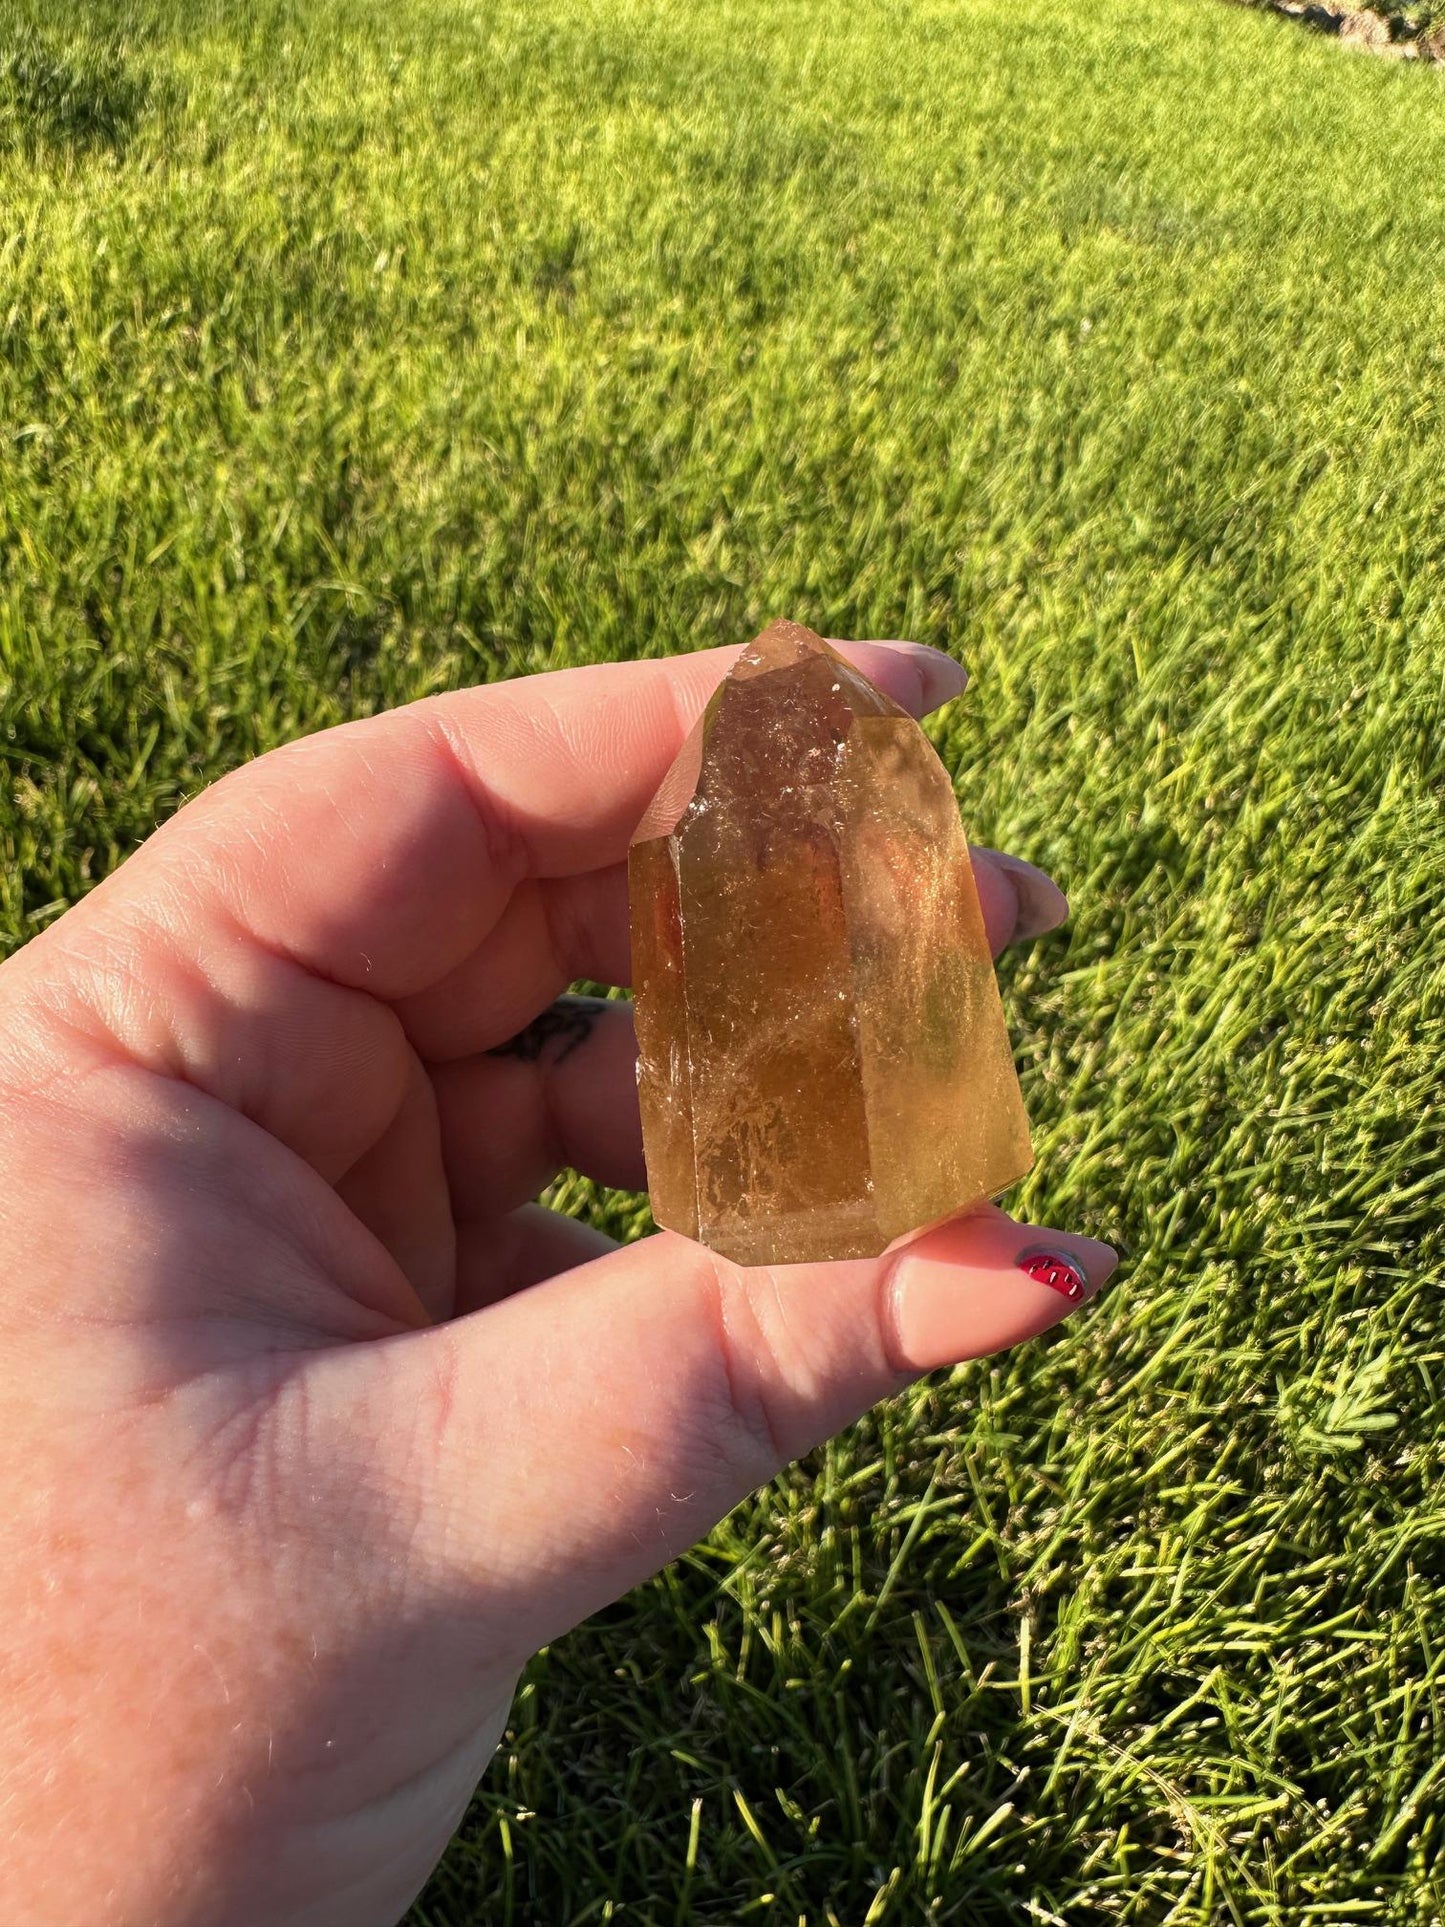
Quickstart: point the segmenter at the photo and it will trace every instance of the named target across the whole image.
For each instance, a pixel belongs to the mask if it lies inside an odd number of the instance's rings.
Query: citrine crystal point
[[[809,628],[779,620],[746,647],[693,730],[640,824],[629,861],[639,1087],[653,1216],[745,1266],[874,1256],[900,1235],[994,1196],[1029,1170],[1033,1154],[953,784],[919,725]]]

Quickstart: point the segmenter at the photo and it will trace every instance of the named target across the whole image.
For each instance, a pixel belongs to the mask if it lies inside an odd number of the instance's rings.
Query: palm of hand
[[[0,976],[7,1228],[27,1267],[5,1310],[7,1405],[0,1474],[20,1496],[0,1558],[16,1663],[0,1699],[8,1757],[47,1765],[12,1787],[22,1918],[383,1923],[398,1918],[443,1848],[502,1729],[516,1674],[530,1651],[660,1565],[781,1463],[923,1368],[1043,1329],[1065,1306],[1018,1273],[997,1289],[1020,1240],[1001,1213],[944,1229],[897,1261],[741,1274],[666,1234],[611,1257],[606,1239],[527,1202],[565,1162],[617,1185],[643,1182],[626,1005],[574,1005],[561,1022],[541,1016],[573,978],[626,981],[626,834],[721,667],[699,658],[474,692],[300,744],[219,785]],[[905,699],[927,700],[921,658],[875,648],[866,665]],[[1014,928],[1006,877],[979,877],[995,934]]]

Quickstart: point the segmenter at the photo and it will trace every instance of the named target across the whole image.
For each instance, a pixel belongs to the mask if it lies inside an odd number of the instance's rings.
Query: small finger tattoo
[[[515,1057],[525,1062],[537,1062],[544,1059],[551,1064],[559,1063],[587,1041],[606,1007],[607,1000],[593,997],[568,996],[557,1000],[509,1040],[491,1049],[489,1055]]]

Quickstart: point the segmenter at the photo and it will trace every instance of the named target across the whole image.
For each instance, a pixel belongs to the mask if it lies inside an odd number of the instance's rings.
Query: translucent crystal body
[[[746,1266],[876,1255],[899,1235],[997,1194],[1031,1166],[1029,1134],[952,783],[919,725],[809,629],[778,621],[753,642],[718,689],[639,826],[629,861],[640,1098],[654,1217]]]

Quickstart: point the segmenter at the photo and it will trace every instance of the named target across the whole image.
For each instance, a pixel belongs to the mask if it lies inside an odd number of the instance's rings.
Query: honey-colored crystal
[[[899,1235],[995,1195],[1030,1168],[1032,1148],[951,779],[918,724],[809,629],[777,621],[751,644],[710,701],[639,827],[629,861],[640,1099],[654,1217],[746,1266],[874,1256]]]

